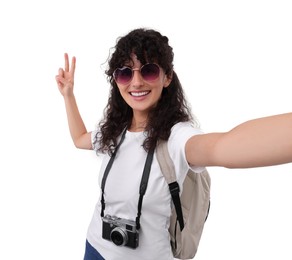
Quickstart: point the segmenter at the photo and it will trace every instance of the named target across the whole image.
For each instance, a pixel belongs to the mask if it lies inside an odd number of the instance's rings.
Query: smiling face
[[[126,63],[124,65],[133,69],[133,77],[129,82],[125,84],[121,84],[117,82],[117,85],[121,95],[125,101],[133,110],[133,120],[137,122],[141,122],[146,120],[149,112],[157,103],[160,98],[162,91],[164,87],[168,87],[172,79],[167,76],[161,67],[160,70],[159,77],[151,81],[147,81],[143,78],[141,74],[140,69],[143,65],[137,58],[136,54],[131,54],[131,63]]]

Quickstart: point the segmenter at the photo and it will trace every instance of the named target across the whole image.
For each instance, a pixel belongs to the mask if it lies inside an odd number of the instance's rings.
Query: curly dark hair
[[[140,28],[129,32],[128,34],[118,39],[114,51],[108,61],[108,68],[105,72],[111,85],[110,93],[107,106],[104,111],[104,118],[99,124],[99,131],[95,137],[95,142],[98,142],[98,152],[103,152],[113,153],[117,145],[117,139],[125,128],[130,128],[132,122],[133,112],[131,107],[125,102],[120,93],[116,83],[113,77],[114,70],[119,67],[123,67],[127,62],[131,61],[131,54],[135,54],[138,60],[143,64],[155,62],[164,70],[167,77],[172,78],[170,85],[162,91],[161,97],[156,106],[152,108],[148,116],[147,123],[145,130],[145,139],[143,146],[146,151],[154,148],[158,140],[167,140],[170,135],[172,127],[179,122],[193,121],[191,110],[185,98],[181,84],[176,74],[173,69],[173,50],[169,43],[168,38],[157,31],[150,29]]]

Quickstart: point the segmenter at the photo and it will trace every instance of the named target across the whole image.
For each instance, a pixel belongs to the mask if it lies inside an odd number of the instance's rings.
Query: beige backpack
[[[211,181],[207,169],[200,173],[197,173],[190,169],[183,183],[182,193],[180,194],[181,189],[177,183],[174,164],[168,152],[167,141],[162,141],[157,147],[157,157],[160,167],[165,178],[168,183],[174,206],[171,213],[169,233],[172,251],[175,258],[184,259],[193,259],[196,254],[202,233],[205,222],[208,216],[210,205],[210,187]]]

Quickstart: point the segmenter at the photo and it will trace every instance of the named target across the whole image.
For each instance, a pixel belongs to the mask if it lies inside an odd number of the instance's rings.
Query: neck
[[[129,131],[138,132],[145,130],[145,129],[147,125],[147,117],[143,116],[138,116],[140,117],[134,116],[133,115],[132,123],[130,127]]]

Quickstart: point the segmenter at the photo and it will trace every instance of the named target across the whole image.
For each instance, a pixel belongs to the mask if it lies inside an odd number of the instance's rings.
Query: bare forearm
[[[70,133],[73,141],[76,147],[86,149],[91,149],[91,145],[89,137],[90,133],[88,133],[86,128],[79,111],[74,95],[70,95],[65,97],[64,98],[67,116]]]
[[[213,133],[194,137],[188,141],[186,149],[188,161],[193,164],[209,166],[222,166],[230,168],[240,168],[257,167],[281,164],[285,163],[292,162],[292,113],[285,114],[267,117],[248,121],[239,125],[230,131],[225,133]]]
[[[227,161],[227,166],[232,167],[253,167],[274,165],[292,162],[292,113],[291,113],[267,117],[249,121],[242,124],[236,127],[224,135],[217,145],[218,149],[216,152],[217,155],[225,156],[224,160]]]

